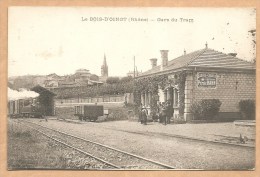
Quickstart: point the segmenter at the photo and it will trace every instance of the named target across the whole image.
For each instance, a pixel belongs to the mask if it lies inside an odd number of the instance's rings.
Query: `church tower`
[[[104,53],[104,58],[103,65],[101,67],[101,77],[106,78],[108,77],[108,68],[106,60],[106,56]]]

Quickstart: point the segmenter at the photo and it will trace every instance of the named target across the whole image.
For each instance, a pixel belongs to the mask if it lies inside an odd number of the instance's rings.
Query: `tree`
[[[97,81],[99,80],[99,77],[97,75],[93,74],[90,75],[90,80]]]
[[[29,89],[35,86],[35,84],[33,82],[33,77],[31,76],[21,76],[19,77],[18,77],[14,80],[13,87],[15,89],[23,88],[28,89]]]
[[[133,80],[133,77],[131,76],[126,76],[128,77],[124,77],[120,79],[120,82],[123,83],[129,82]]]
[[[256,45],[256,29],[251,29],[253,30],[250,30],[247,32],[251,35],[252,39],[253,53],[252,53],[254,57],[252,60],[252,61],[255,65],[256,61],[255,53]]]
[[[119,83],[119,79],[120,81],[119,77],[108,77],[106,81],[107,84],[114,84]]]

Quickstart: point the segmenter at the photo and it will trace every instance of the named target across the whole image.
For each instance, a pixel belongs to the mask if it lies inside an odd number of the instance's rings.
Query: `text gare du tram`
[[[125,21],[134,22],[146,22],[150,21],[165,22],[179,22],[183,23],[184,22],[189,23],[193,23],[194,21],[194,19],[188,18],[160,18],[152,19],[136,17],[128,17],[130,18],[124,17],[88,17],[81,17],[81,21],[101,22],[127,22]]]

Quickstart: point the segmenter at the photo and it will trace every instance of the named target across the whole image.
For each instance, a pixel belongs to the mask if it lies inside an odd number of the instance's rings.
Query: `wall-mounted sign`
[[[216,88],[217,79],[217,75],[216,73],[206,72],[200,72],[198,73],[197,74],[198,87],[200,88]]]

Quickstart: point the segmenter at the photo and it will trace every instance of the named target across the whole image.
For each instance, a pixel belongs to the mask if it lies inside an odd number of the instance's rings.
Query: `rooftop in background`
[[[137,71],[137,69],[134,73],[134,71],[129,71],[127,74],[128,77],[136,77],[142,74],[142,71]]]
[[[89,74],[89,70],[81,68],[81,69],[76,70],[75,73],[81,73],[84,74],[82,73],[87,74],[85,73]]]

